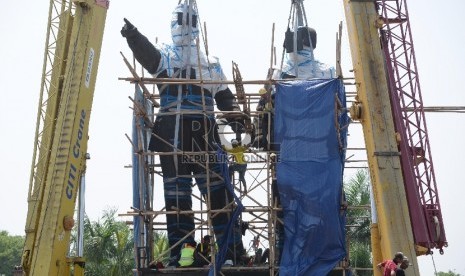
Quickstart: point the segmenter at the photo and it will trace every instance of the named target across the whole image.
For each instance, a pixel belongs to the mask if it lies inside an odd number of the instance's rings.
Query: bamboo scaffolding
[[[248,163],[247,171],[252,178],[251,183],[247,183],[248,189],[246,194],[233,173],[231,181],[238,196],[244,203],[244,208],[240,219],[249,222],[249,233],[264,239],[263,247],[268,247],[270,251],[269,263],[264,267],[245,267],[221,268],[225,271],[231,270],[238,271],[256,271],[268,269],[271,276],[279,275],[279,267],[276,262],[276,227],[284,223],[277,213],[283,210],[278,206],[277,199],[273,196],[272,183],[275,179],[274,163],[269,156],[273,152],[268,149],[258,149],[244,154],[255,158]],[[188,237],[196,232],[201,232],[203,237],[205,231],[214,238],[212,219],[219,214],[232,213],[236,205],[233,200],[221,209],[211,210],[210,192],[210,177],[218,175],[210,169],[210,161],[208,157],[216,153],[216,151],[183,151],[169,142],[154,134],[161,141],[173,149],[173,152],[150,152],[145,149],[135,147],[134,141],[126,134],[135,154],[142,158],[149,158],[155,162],[151,164],[146,162],[139,178],[148,177],[152,190],[151,200],[157,186],[161,186],[158,179],[163,173],[155,168],[160,168],[159,157],[170,155],[177,158],[184,156],[191,156],[206,157],[205,164],[201,164],[206,171],[206,184],[208,193],[204,196],[192,192],[193,206],[192,210],[167,210],[163,208],[156,210],[153,202],[149,208],[134,209],[118,216],[123,217],[139,217],[144,220],[148,218],[151,231],[167,231],[163,215],[188,215],[194,217],[194,230],[188,233],[174,245],[157,257],[149,261],[153,264],[169,253],[169,250],[182,243]],[[212,81],[200,79],[162,78],[145,77],[143,72],[139,75],[129,63],[121,52],[124,61],[133,77],[120,77],[119,80],[137,84],[142,88],[144,97],[152,102],[154,112],[147,114],[142,106],[129,97],[133,104],[134,114],[146,122],[153,122],[160,98],[157,87],[172,85],[199,85],[203,94],[203,86],[213,84],[238,85],[233,81]],[[252,92],[245,89],[241,93],[241,103],[247,109],[247,113],[234,111],[206,111],[205,102],[202,102],[202,110],[192,111],[168,111],[156,116],[185,115],[200,115],[215,116],[218,120],[234,117],[245,117],[250,120],[256,118],[265,112],[252,110],[251,106],[257,104],[261,96],[258,91]],[[270,74],[266,80],[241,80],[240,86],[257,85],[271,86],[281,81],[289,81],[272,79]],[[276,62],[276,50],[274,46],[274,24],[273,26],[270,52],[270,71]],[[352,86],[356,84],[353,77],[341,78],[345,86]],[[178,268],[175,272],[190,271],[207,271],[207,268]],[[351,160],[352,155],[344,161],[348,163],[359,163],[368,162],[365,160]],[[342,150],[365,151],[363,147],[347,147]],[[366,209],[370,206],[348,206],[347,209]],[[357,96],[357,92],[347,92],[346,97],[352,99]],[[367,168],[367,166],[344,166],[348,169],[356,169]],[[447,108],[441,108],[435,107],[436,112],[446,112]],[[465,110],[465,107],[455,107],[455,111]],[[347,269],[347,266],[341,265],[334,269]],[[216,266],[214,257],[208,261]],[[337,112],[348,112],[344,109],[337,108]],[[195,178],[195,175],[181,175],[185,177]],[[139,125],[139,144],[142,137]],[[153,85],[152,92],[149,92],[149,85]],[[205,48],[209,47],[205,39]],[[264,193],[267,197],[259,197]],[[208,135],[207,128],[204,135]],[[134,223],[127,221],[128,225]],[[356,225],[347,225],[351,227]]]
[[[157,84],[161,85],[165,84],[170,85],[189,84],[194,85],[202,85],[219,84],[234,85],[236,82],[232,81],[225,80],[221,81],[200,80],[192,79],[168,78],[161,78],[139,77],[119,77],[118,80],[132,82],[130,83],[149,84]],[[247,85],[273,85],[279,82],[289,81],[289,79],[271,79],[267,80],[242,80],[242,84]],[[355,82],[344,82],[344,85],[355,85]],[[353,80],[353,78],[342,78],[342,80]],[[259,95],[257,91],[256,95]]]

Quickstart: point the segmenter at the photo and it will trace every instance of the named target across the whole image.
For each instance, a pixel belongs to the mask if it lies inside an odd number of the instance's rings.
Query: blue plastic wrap
[[[280,266],[280,275],[326,275],[346,256],[345,239],[345,212],[340,209],[341,204],[344,160],[344,151],[346,144],[348,117],[345,112],[336,112],[345,106],[345,93],[342,81],[338,79],[281,82],[276,85],[275,114],[275,141],[281,144],[279,161],[277,165],[277,179],[284,216],[285,237]]]
[[[143,118],[134,114],[132,125],[132,139],[135,149],[131,147],[132,161],[132,172],[133,194],[133,201],[132,206],[139,210],[144,210],[149,200],[148,196],[152,193],[146,190],[150,188],[149,181],[146,177],[144,165],[147,162],[146,157],[134,153],[135,150],[142,150],[147,151],[149,138],[152,132],[150,127],[145,125],[146,123]],[[148,229],[144,229],[144,225],[141,221],[141,217],[136,216],[133,218],[134,232],[134,242],[135,248],[144,247],[148,246],[147,242],[150,237],[143,237],[144,241],[142,243],[140,233],[148,233]],[[138,108],[135,108],[135,113],[145,112],[147,114],[151,114],[151,105],[144,97],[140,87],[136,85],[134,100]],[[145,198],[139,198],[142,194]],[[139,107],[145,110],[138,110]],[[149,249],[146,254],[150,254]]]
[[[225,162],[220,162],[221,175],[225,181],[225,185],[227,189],[233,196],[234,200],[236,204],[236,207],[226,227],[225,233],[222,238],[222,239],[218,241],[219,246],[219,250],[216,255],[215,262],[216,266],[211,266],[209,270],[208,276],[218,275],[225,261],[229,244],[237,242],[234,232],[235,223],[238,221],[240,215],[244,208],[244,207],[241,201],[234,192],[234,188],[231,182],[229,175],[230,175],[227,163]],[[227,160],[227,154],[222,149],[218,149],[217,154],[218,160]]]

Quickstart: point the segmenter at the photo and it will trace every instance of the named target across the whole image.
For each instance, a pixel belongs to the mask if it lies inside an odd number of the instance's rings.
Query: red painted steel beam
[[[401,161],[413,232],[416,245],[426,248],[429,254],[433,248],[439,249],[442,255],[443,247],[447,246],[443,220],[440,206],[429,141],[418,74],[406,0],[376,0],[375,4],[379,15],[381,42],[385,56],[388,81],[390,90],[390,96],[396,130],[399,138],[399,149],[401,153]]]

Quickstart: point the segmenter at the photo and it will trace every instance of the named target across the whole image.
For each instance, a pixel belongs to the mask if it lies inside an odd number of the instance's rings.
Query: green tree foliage
[[[167,264],[169,259],[169,251],[166,255],[165,253],[162,257],[162,254],[167,251],[169,247],[168,240],[166,233],[162,232],[154,232],[154,237],[153,241],[154,245],[153,250],[153,254],[154,260],[157,260],[165,264]]]
[[[0,274],[11,275],[13,270],[15,266],[21,265],[21,259],[22,251],[24,243],[24,236],[12,236],[6,231],[1,230],[0,233]]]
[[[349,255],[352,267],[367,268],[372,268],[371,253],[370,227],[371,221],[370,208],[360,208],[360,206],[370,206],[370,178],[367,170],[358,170],[356,174],[346,183],[344,189],[348,205],[356,208],[349,208],[347,212],[347,224],[352,226],[347,228],[347,238],[349,241]],[[354,271],[356,275],[372,275],[372,271]]]
[[[368,244],[361,242],[356,241],[352,241],[350,244],[350,250],[349,248],[350,254],[351,266],[355,268],[372,268],[371,255],[371,248],[370,244]],[[357,270],[359,271],[354,271],[354,275],[373,275],[372,271],[367,271]]]
[[[84,220],[84,255],[86,259],[86,275],[98,276],[105,275],[112,276],[131,275],[131,271],[134,267],[133,238],[132,232],[124,222],[116,221],[116,209],[105,210],[101,220],[91,222],[87,216]]]
[[[448,272],[439,272],[438,271],[437,276],[461,276],[461,274],[453,272],[454,271],[449,270]]]

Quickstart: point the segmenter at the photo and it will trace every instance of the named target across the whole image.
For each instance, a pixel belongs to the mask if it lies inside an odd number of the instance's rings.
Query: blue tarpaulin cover
[[[146,208],[150,202],[149,194],[153,194],[147,189],[150,189],[150,181],[144,172],[145,168],[143,164],[152,162],[144,155],[135,154],[135,152],[140,150],[147,151],[152,130],[143,117],[136,115],[144,113],[149,117],[152,111],[151,104],[148,100],[144,98],[143,94],[139,86],[137,84],[136,87],[134,98],[135,105],[132,126],[132,134],[133,148],[131,148],[132,160],[133,205],[138,210],[142,210]],[[141,241],[141,233],[148,233],[148,229],[144,229],[143,217],[137,216],[133,217],[134,232],[134,244],[136,248],[144,247],[148,246],[149,237],[146,236],[142,237],[146,240]],[[146,254],[150,254],[150,250],[146,250]],[[136,264],[138,261],[136,258]]]
[[[228,165],[226,162],[227,158],[226,159],[227,153],[220,148],[217,151],[218,160],[223,160],[220,163],[220,173],[223,178],[225,182],[226,189],[232,194],[237,207],[235,209],[226,227],[225,233],[222,238],[219,242],[219,250],[216,255],[215,261],[215,267],[211,266],[209,270],[208,276],[214,276],[216,271],[216,275],[219,275],[221,268],[225,261],[228,248],[229,244],[237,242],[235,239],[234,232],[235,223],[237,222],[240,215],[244,208],[244,207],[241,201],[234,192],[234,188],[229,175],[230,175]]]
[[[281,144],[279,160],[277,167],[277,179],[284,216],[285,237],[280,266],[280,275],[327,275],[346,255],[344,225],[345,227],[345,212],[341,211],[343,172],[347,132],[348,117],[345,111],[345,92],[342,80],[336,79],[316,79],[312,80],[280,82],[276,84],[275,107],[275,142]]]

